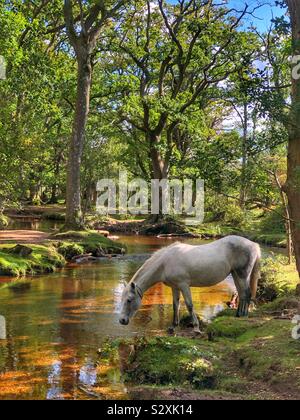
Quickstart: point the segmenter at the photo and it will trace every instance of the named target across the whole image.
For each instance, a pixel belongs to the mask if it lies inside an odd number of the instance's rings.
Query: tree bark
[[[243,210],[245,207],[246,200],[247,186],[247,174],[248,152],[248,107],[247,103],[244,103],[244,107],[243,128],[243,133],[242,142],[243,140],[242,149],[242,162],[241,175],[240,198],[240,206]]]
[[[111,9],[107,10],[104,1],[98,1],[90,7],[89,12],[85,15],[83,12],[83,1],[78,2],[81,10],[80,17],[80,26],[75,25],[75,21],[73,13],[73,4],[72,0],[64,0],[64,14],[66,31],[70,42],[75,51],[78,69],[77,90],[76,105],[71,139],[70,143],[67,176],[66,216],[65,229],[81,230],[84,226],[81,204],[81,190],[80,173],[86,125],[89,112],[91,84],[92,84],[92,55],[96,47],[102,29],[109,18],[113,17],[118,10],[123,6],[124,0],[117,1]]]
[[[296,260],[297,268],[300,278],[300,80],[292,78],[292,109],[290,119],[288,155],[288,165],[287,182],[285,188],[288,197],[289,207],[289,211],[291,219],[291,226],[293,238],[294,249]],[[291,19],[292,30],[293,52],[294,55],[300,55],[300,9],[298,0],[286,0],[288,6]]]
[[[287,241],[287,248],[288,258],[289,264],[292,264],[293,250],[292,230],[291,223],[290,212],[288,202],[288,200],[282,184],[281,183],[278,175],[275,170],[274,175],[274,177],[279,190],[284,210],[285,218],[285,225]]]
[[[92,79],[92,71],[91,58],[89,54],[82,53],[82,55],[78,57],[78,69],[77,92],[77,96],[75,113],[72,133],[69,152],[67,175],[67,190],[66,217],[65,228],[75,230],[81,229],[84,225],[83,221],[81,205],[81,192],[80,173],[86,125],[89,112],[90,94]]]
[[[150,151],[150,155],[152,167],[153,179],[161,181],[168,179],[168,164],[161,154],[159,150],[160,135],[157,135],[153,133],[149,133]],[[151,214],[149,221],[152,223],[158,223],[164,217],[163,212],[163,193],[161,188],[159,191],[159,214]]]

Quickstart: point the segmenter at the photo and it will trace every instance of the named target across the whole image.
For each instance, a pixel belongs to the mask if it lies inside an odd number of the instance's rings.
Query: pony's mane
[[[155,262],[156,262],[161,258],[163,257],[166,251],[180,244],[180,242],[176,242],[168,246],[164,247],[157,251],[148,259],[145,262],[136,273],[131,280],[132,281],[134,281],[138,275],[142,274],[145,270],[149,271],[150,273],[151,268]]]
[[[165,253],[165,251],[171,248],[180,244],[180,242],[176,241],[178,242],[176,242],[172,244],[162,248],[154,253],[144,264],[150,263],[155,261]]]

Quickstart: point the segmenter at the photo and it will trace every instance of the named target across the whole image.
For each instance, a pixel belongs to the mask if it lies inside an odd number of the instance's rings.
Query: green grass
[[[12,276],[19,277],[36,274],[53,272],[57,268],[63,267],[65,263],[64,256],[60,255],[54,246],[50,245],[45,246],[41,245],[26,245],[34,250],[32,254],[26,258],[11,254],[10,249],[16,245],[12,244],[6,244],[4,245],[0,245],[0,275],[5,276]]]
[[[192,390],[199,392],[199,399],[202,394],[214,398],[226,396],[247,399],[262,399],[262,389],[265,397],[276,398],[287,393],[294,397],[300,394],[300,342],[291,338],[292,325],[291,321],[272,319],[261,311],[255,318],[241,320],[229,316],[216,318],[208,327],[207,332],[213,333],[208,340],[195,338],[173,337],[166,337],[123,339],[115,340],[106,345],[106,349],[101,356],[100,365],[113,356],[114,364],[118,358],[123,370],[122,378],[129,386],[140,387],[143,391],[148,387],[153,399],[159,398],[160,392],[167,389]]]
[[[176,385],[188,384],[196,389],[214,388],[218,377],[219,366],[219,357],[215,351],[213,344],[204,343],[199,340],[192,340],[184,338],[174,337],[156,337],[154,338],[146,338],[131,340],[118,340],[113,343],[111,347],[115,348],[116,342],[123,348],[123,354],[127,343],[129,348],[133,345],[135,350],[129,358],[128,368],[125,376],[125,380],[135,384]]]
[[[20,277],[42,273],[48,273],[53,272],[57,268],[63,267],[66,263],[66,260],[71,260],[74,256],[86,253],[90,253],[95,256],[102,254],[118,254],[125,251],[124,246],[108,239],[94,231],[85,231],[81,232],[72,232],[60,233],[52,236],[52,241],[44,245],[26,245],[34,250],[29,257],[22,257],[10,253],[10,249],[17,245],[13,243],[0,245],[0,276],[11,276]]]
[[[265,323],[263,320],[255,319],[250,319],[244,318],[237,319],[232,316],[219,316],[212,324],[208,325],[207,330],[211,338],[222,337],[233,338],[233,339],[241,336],[251,329],[256,329]],[[231,311],[235,315],[235,311]]]
[[[93,255],[98,257],[99,253],[110,254],[118,254],[122,253],[125,249],[124,245],[111,240],[98,233],[97,231],[70,231],[68,232],[64,232],[52,235],[50,239],[54,241],[61,241],[64,243],[69,243],[69,248],[71,248],[71,244],[75,244],[80,247],[81,252],[87,253],[91,253]]]

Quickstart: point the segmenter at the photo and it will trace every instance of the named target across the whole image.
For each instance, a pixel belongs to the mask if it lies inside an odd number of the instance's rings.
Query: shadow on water
[[[126,392],[119,380],[118,371],[111,375],[109,383],[102,382],[96,362],[98,349],[106,338],[164,334],[170,322],[172,314],[172,299],[171,290],[160,283],[146,293],[141,309],[128,327],[121,326],[118,321],[118,314],[124,279],[127,282],[149,254],[163,246],[168,245],[172,241],[148,237],[131,236],[119,239],[128,245],[129,255],[124,259],[109,260],[81,266],[71,265],[63,270],[50,275],[36,277],[20,287],[12,286],[0,291],[0,314],[6,316],[8,339],[0,342],[0,399],[69,399],[102,398],[126,398]],[[224,303],[231,297],[233,283],[229,280],[215,287],[192,290],[196,309],[201,317],[208,320],[225,307]],[[190,243],[200,242],[190,239]]]

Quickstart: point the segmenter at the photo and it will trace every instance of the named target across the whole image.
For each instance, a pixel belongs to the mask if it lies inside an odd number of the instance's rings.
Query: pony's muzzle
[[[123,325],[128,325],[129,323],[129,318],[125,318],[123,317],[119,319],[120,324]]]

